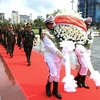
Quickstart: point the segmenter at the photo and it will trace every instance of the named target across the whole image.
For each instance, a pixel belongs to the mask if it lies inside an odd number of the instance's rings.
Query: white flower
[[[57,35],[57,38],[59,38],[59,35]]]
[[[62,41],[62,38],[60,38],[60,41]]]
[[[64,39],[66,39],[66,36],[63,36]]]
[[[84,43],[86,43],[87,36],[85,31],[81,28],[77,26],[70,24],[58,24],[60,25],[56,25],[54,29],[55,31],[55,33],[53,34],[55,34],[57,39],[59,39],[59,43],[61,41],[67,40],[68,42],[68,40],[72,41],[76,44],[79,44],[84,45]],[[74,13],[77,18],[80,17],[81,19],[81,16],[76,12],[75,12],[71,11],[73,12],[67,11],[66,15],[70,14],[68,15],[74,15]],[[64,10],[60,11],[60,15],[61,14],[64,12],[66,12],[66,10],[62,11]]]

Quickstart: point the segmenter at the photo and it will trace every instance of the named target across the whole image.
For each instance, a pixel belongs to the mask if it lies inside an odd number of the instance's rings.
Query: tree
[[[44,20],[45,20],[42,16],[38,16],[34,21],[34,25],[32,26],[37,27],[44,26]]]
[[[0,21],[0,25],[6,25],[10,23],[10,21],[5,19],[2,21]]]
[[[55,11],[51,14],[54,16],[55,16],[61,11],[58,9],[57,10],[53,10]]]
[[[58,9],[56,10],[54,10],[54,12],[50,14],[48,14],[47,13],[46,18],[51,15],[54,16],[55,16],[61,11]]]

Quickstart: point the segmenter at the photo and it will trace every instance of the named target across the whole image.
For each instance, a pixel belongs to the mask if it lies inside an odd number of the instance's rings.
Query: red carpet
[[[47,78],[48,72],[48,70],[43,58],[43,56],[37,52],[33,51],[32,53],[31,60],[32,63],[30,67],[27,67],[27,64],[25,55],[23,50],[19,50],[19,49],[16,45],[15,48],[14,54],[13,58],[10,58],[10,56],[6,54],[6,52],[4,48],[0,45],[0,52],[2,55],[4,59],[10,70],[14,76],[16,81],[19,85],[23,91],[28,100],[59,100],[53,96],[51,97],[47,97],[45,93],[45,86]],[[61,76],[59,84],[59,91],[62,95],[63,99],[61,100],[100,100],[100,88],[98,89],[96,89],[94,82],[88,78],[87,78],[86,82],[90,87],[90,89],[79,88],[78,87],[76,92],[70,93],[65,92],[63,86],[64,85],[61,81],[64,76],[64,66],[62,66],[61,72]],[[73,71],[72,69],[72,74],[75,75],[76,75],[76,71]]]

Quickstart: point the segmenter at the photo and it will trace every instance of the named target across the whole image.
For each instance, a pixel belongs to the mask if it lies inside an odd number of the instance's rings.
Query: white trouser
[[[49,78],[49,82],[54,82],[52,81],[58,82],[60,77],[61,64],[62,66],[61,62],[47,62],[47,63],[49,70],[50,74]]]
[[[88,67],[83,57],[81,56],[77,56],[78,62],[80,66],[79,74],[82,75],[87,75],[88,69]]]
[[[88,69],[89,69],[89,65],[86,58],[88,57],[88,59],[90,59],[91,51],[92,50],[84,48],[82,45],[77,45],[76,50],[75,48],[75,53],[77,57],[78,62],[80,66],[79,74],[82,75],[87,75]]]

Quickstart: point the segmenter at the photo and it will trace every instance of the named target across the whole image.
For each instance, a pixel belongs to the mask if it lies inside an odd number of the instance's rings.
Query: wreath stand
[[[69,53],[71,53],[75,47],[74,48],[74,43],[71,41],[64,41],[60,43],[60,46],[63,47],[64,58],[65,70],[65,76],[62,80],[62,81],[64,84],[64,91],[69,92],[75,92],[76,90],[77,85],[75,79],[74,81],[74,76],[72,75],[71,74],[70,62]]]

